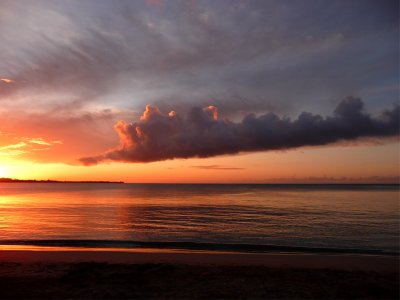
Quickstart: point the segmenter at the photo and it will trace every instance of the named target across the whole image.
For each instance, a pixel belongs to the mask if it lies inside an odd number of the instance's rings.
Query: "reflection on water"
[[[0,239],[89,239],[155,241],[180,241],[230,243],[271,244],[294,246],[374,249],[399,251],[399,193],[398,186],[374,186],[336,187],[304,186],[291,187],[285,186],[216,185],[151,185],[109,184],[45,184],[1,183],[0,188]]]
[[[119,252],[142,253],[203,253],[207,253],[210,251],[200,250],[176,249],[167,248],[169,249],[155,248],[146,248],[142,247],[138,248],[134,248],[107,247],[73,247],[63,246],[59,247],[55,246],[46,246],[24,245],[0,245],[0,251],[4,250],[11,251],[34,251],[41,252],[45,251],[58,252],[74,252],[75,256],[77,251],[82,252],[114,252],[121,253]],[[212,253],[231,253],[226,251],[212,251]]]

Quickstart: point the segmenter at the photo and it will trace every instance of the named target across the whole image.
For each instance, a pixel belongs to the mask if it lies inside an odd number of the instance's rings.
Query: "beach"
[[[381,255],[298,253],[256,253],[154,249],[85,249],[71,248],[63,249],[47,247],[14,247],[0,250],[0,298],[5,299],[53,299],[136,299],[150,298],[157,299],[195,299],[199,298],[213,299],[217,298],[230,299],[354,299],[358,298],[377,299],[399,299],[399,256]]]

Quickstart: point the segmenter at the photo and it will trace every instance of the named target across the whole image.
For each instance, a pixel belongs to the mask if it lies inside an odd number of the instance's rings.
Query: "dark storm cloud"
[[[179,158],[206,157],[243,152],[289,149],[305,146],[324,145],[341,141],[348,141],[368,137],[376,137],[381,138],[399,135],[400,126],[399,121],[399,106],[386,110],[376,119],[364,111],[363,102],[357,98],[349,97],[339,103],[331,116],[324,117],[306,112],[301,113],[296,120],[269,113],[259,116],[252,114],[247,115],[241,122],[235,123],[218,117],[217,107],[211,106],[202,109],[197,107],[191,109],[187,115],[181,116],[172,110],[169,114],[164,114],[155,107],[148,105],[140,120],[130,124],[121,121],[116,124],[115,128],[120,138],[120,146],[101,155],[79,159],[84,165],[91,165],[109,161],[132,162],[148,162]]]

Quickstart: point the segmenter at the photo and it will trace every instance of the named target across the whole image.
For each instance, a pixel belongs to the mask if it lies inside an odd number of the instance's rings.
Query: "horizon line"
[[[121,181],[99,180],[64,180],[44,179],[46,180],[38,179],[27,179],[5,178],[0,178],[0,183],[94,183],[117,184],[124,184],[165,185],[379,185],[400,185],[399,181],[395,182],[389,181],[390,182],[374,181],[325,181],[327,182],[319,181],[287,181],[277,182],[279,181],[269,182],[129,182]]]

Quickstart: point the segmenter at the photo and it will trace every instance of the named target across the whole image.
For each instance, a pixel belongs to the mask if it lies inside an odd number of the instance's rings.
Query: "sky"
[[[279,182],[399,182],[399,1],[237,0],[184,0],[87,1],[0,0],[0,177],[70,180],[112,180],[130,182],[239,182],[250,183]]]

